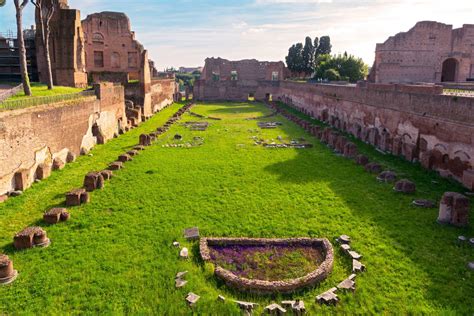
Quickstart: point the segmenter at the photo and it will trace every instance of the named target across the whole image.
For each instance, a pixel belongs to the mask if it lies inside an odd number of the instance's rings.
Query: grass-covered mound
[[[398,174],[417,183],[417,193],[411,196],[394,193],[391,185],[381,183],[350,160],[337,156],[294,124],[277,115],[267,120],[284,122],[283,126],[273,130],[259,130],[256,122],[244,119],[271,114],[263,105],[222,103],[196,106],[192,111],[206,116],[221,117],[222,121],[211,121],[207,131],[193,131],[179,124],[130,162],[100,191],[94,192],[90,204],[70,209],[71,221],[54,226],[46,226],[40,221],[43,212],[64,202],[64,193],[82,185],[84,175],[89,171],[100,170],[136,144],[141,133],[153,131],[177,110],[178,106],[167,109],[138,128],[92,151],[93,157],[82,157],[18,197],[0,205],[0,247],[13,261],[20,275],[13,285],[0,288],[0,314],[124,314],[189,315],[184,298],[189,291],[202,296],[195,308],[197,315],[241,315],[230,299],[260,302],[259,313],[272,301],[279,301],[281,297],[263,297],[236,293],[215,278],[212,270],[199,259],[199,245],[186,242],[182,236],[183,228],[198,226],[202,236],[277,238],[292,237],[335,237],[345,233],[352,237],[352,247],[364,256],[363,262],[369,270],[358,277],[356,294],[340,294],[341,302],[337,307],[318,306],[314,301],[316,296],[338,284],[350,274],[351,262],[335,248],[334,271],[323,283],[290,297],[303,299],[310,313],[373,314],[387,313],[472,314],[472,294],[474,290],[474,274],[467,269],[467,262],[473,260],[473,248],[456,244],[457,235],[474,236],[474,230],[440,226],[436,221],[438,209],[420,209],[411,205],[414,198],[439,199],[445,191],[465,191],[459,186],[398,158],[382,155],[362,144],[359,148]],[[11,246],[14,234],[32,223],[44,227],[52,243],[49,248],[17,252]],[[254,145],[254,136],[268,140],[304,138],[315,146],[310,149],[269,149]],[[165,147],[174,142],[175,133],[182,135],[184,144],[201,136],[203,145],[194,147]],[[174,239],[191,249],[191,261],[178,259],[179,249],[172,246]],[[178,271],[189,271],[185,288],[176,290],[174,277]],[[226,304],[215,300],[220,293],[228,298]],[[183,120],[196,121],[196,117],[185,115]]]

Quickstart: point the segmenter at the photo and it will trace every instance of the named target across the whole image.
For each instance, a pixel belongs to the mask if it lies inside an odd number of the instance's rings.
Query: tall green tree
[[[332,56],[327,54],[318,56],[317,63],[315,79],[340,80],[349,81],[354,83],[365,78],[368,73],[368,65],[365,64],[362,59],[346,53],[342,55]]]
[[[305,42],[305,43],[302,54],[303,58],[304,70],[305,73],[310,75],[313,73],[314,69],[314,65],[315,49],[313,45],[313,41],[310,37],[306,37]]]
[[[20,64],[20,68],[23,86],[24,91],[25,95],[30,96],[32,95],[29,77],[28,74],[26,54],[26,49],[24,39],[23,28],[22,24],[23,20],[23,10],[27,4],[28,4],[29,0],[24,0],[22,1],[18,0],[14,0],[14,3],[16,11],[17,34],[17,38],[19,50]]]
[[[319,39],[319,45],[316,51],[316,54],[319,55],[327,54],[331,54],[332,49],[331,40],[329,36],[324,36]]]
[[[287,66],[290,71],[295,72],[302,72],[305,70],[303,56],[303,45],[302,43],[298,43],[296,44],[291,46],[289,50],[288,56],[286,58]]]

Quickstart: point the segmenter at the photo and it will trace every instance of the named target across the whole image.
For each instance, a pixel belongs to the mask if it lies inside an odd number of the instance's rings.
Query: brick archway
[[[458,69],[458,62],[456,59],[452,58],[448,58],[443,62],[442,69],[442,74],[441,81],[444,82],[455,82],[456,80]]]

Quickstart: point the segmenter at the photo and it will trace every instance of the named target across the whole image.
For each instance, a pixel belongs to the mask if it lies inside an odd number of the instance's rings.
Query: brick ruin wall
[[[369,85],[362,87],[310,84],[306,83],[261,81],[253,84],[234,82],[208,82],[201,80],[195,86],[194,96],[197,100],[208,101],[224,100],[247,101],[249,93],[254,93],[256,100],[264,100],[271,96],[274,101],[280,100],[336,128],[346,131],[384,151],[405,157],[408,161],[420,161],[425,168],[437,170],[442,176],[451,177],[462,182],[470,189],[474,189],[474,98],[445,96],[440,94],[441,88],[436,86],[430,87],[403,85]]]
[[[470,79],[474,79],[474,25],[464,24],[462,28],[454,29],[452,25],[429,21],[419,22],[407,32],[403,32],[391,37],[386,42],[377,44],[375,61],[369,79],[377,83],[414,83],[418,82],[439,83],[443,81],[464,82]],[[452,76],[443,72],[443,64],[448,60],[456,61]]]
[[[51,167],[54,159],[58,158],[65,163],[70,152],[76,155],[87,152],[98,143],[112,139],[117,133],[125,120],[124,89],[120,86],[115,86],[109,83],[95,87],[97,96],[90,96],[74,101],[43,105],[20,110],[0,112],[0,161],[0,195],[15,189],[15,173],[21,170],[27,170],[28,180],[29,185],[34,182],[37,168],[41,163]]]

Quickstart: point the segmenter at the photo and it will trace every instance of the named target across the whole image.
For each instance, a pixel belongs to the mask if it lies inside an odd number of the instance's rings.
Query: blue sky
[[[83,19],[90,13],[105,11],[114,11],[125,12],[131,19],[132,27],[138,38],[148,50],[160,69],[170,66],[198,66],[203,64],[206,57],[221,57],[231,59],[255,58],[262,60],[283,60],[291,43],[304,41],[305,36],[313,36],[331,35],[334,53],[347,51],[352,54],[362,57],[369,65],[373,63],[375,44],[401,31],[406,31],[418,21],[425,20],[434,20],[459,27],[463,24],[474,24],[474,7],[473,0],[326,0],[150,0],[69,0],[70,7],[80,9]],[[13,0],[7,0],[7,5],[0,9],[0,32],[15,28]],[[33,7],[30,3],[25,13],[25,27],[33,23]]]

